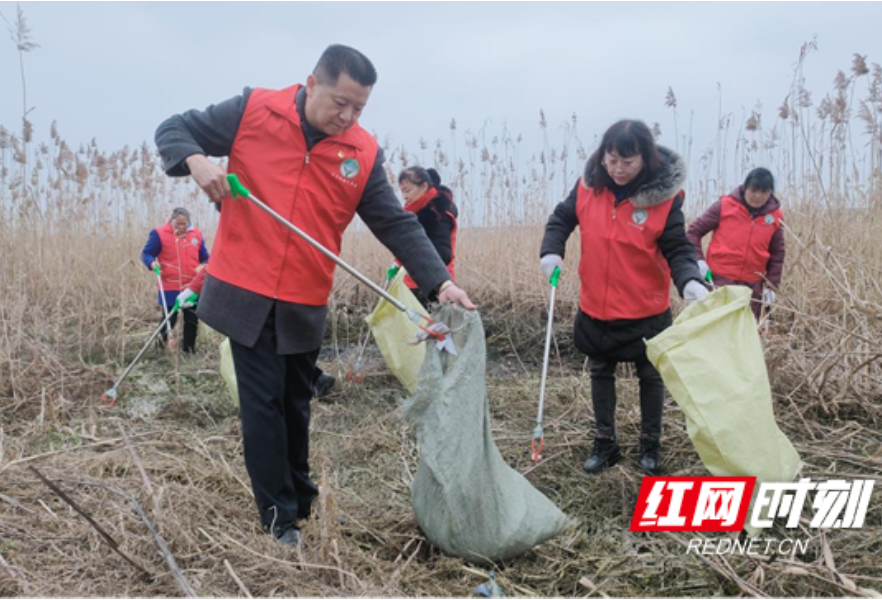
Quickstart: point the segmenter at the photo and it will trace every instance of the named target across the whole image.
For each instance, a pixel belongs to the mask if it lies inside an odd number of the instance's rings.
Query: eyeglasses
[[[626,158],[614,157],[609,154],[605,154],[601,165],[609,172],[620,172],[629,173],[641,169],[643,165],[642,157],[638,155]]]

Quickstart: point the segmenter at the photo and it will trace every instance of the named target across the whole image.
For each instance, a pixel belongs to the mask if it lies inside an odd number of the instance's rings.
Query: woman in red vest
[[[405,201],[404,210],[415,214],[429,239],[450,273],[451,279],[455,281],[455,257],[458,209],[453,201],[453,193],[448,187],[441,185],[440,175],[434,170],[415,166],[403,170],[398,177],[399,188]],[[405,283],[423,305],[428,308],[429,299],[421,293],[415,281],[408,275],[405,279]]]
[[[581,243],[579,274],[581,282],[580,309],[575,324],[575,345],[590,358],[591,392],[597,430],[592,454],[584,466],[585,472],[596,473],[616,463],[621,457],[615,428],[616,386],[615,370],[618,362],[634,362],[640,385],[641,428],[639,468],[652,476],[661,472],[660,447],[664,390],[662,378],[647,358],[645,341],[671,326],[670,280],[687,302],[704,300],[708,293],[701,281],[695,253],[686,236],[682,207],[685,164],[676,153],[656,145],[649,129],[641,121],[623,120],[606,130],[599,148],[589,159],[583,176],[565,200],[557,205],[546,226],[540,252],[542,268],[549,277],[562,263],[568,237],[579,226]]]
[[[202,265],[208,262],[209,254],[205,246],[203,235],[199,229],[191,226],[189,212],[183,208],[175,208],[170,220],[164,225],[151,231],[141,256],[143,264],[152,271],[159,264],[163,293],[158,293],[157,302],[170,310],[182,292],[190,292],[194,278]],[[198,319],[194,307],[183,308],[184,324],[182,351],[194,354],[198,327]],[[168,327],[161,333],[160,346],[164,346],[167,340],[168,330],[174,328],[177,320],[177,313],[171,317]]]
[[[689,227],[687,234],[700,258],[699,265],[703,278],[710,269],[715,285],[743,285],[752,289],[751,309],[759,321],[763,304],[774,303],[776,295],[774,289],[779,288],[785,257],[785,243],[782,225],[783,214],[779,200],[774,195],[774,177],[768,169],[756,168],[747,175],[744,184],[716,202]],[[702,237],[713,231],[713,236],[708,248],[706,263],[702,247]],[[764,289],[765,281],[772,286]]]

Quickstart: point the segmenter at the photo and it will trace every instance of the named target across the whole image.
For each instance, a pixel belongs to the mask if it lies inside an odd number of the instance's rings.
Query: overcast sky
[[[37,49],[25,56],[29,103],[39,138],[46,138],[51,120],[57,119],[63,138],[80,143],[95,137],[104,151],[152,140],[155,127],[168,115],[194,107],[201,108],[239,93],[244,86],[281,87],[305,80],[325,46],[339,42],[359,48],[374,61],[380,77],[361,122],[367,129],[415,148],[418,137],[448,139],[450,119],[455,118],[461,130],[477,130],[489,119],[536,143],[539,108],[545,109],[552,136],[574,111],[579,115],[579,132],[587,144],[617,118],[632,117],[660,123],[666,140],[674,125],[663,99],[669,85],[677,94],[682,125],[694,109],[697,145],[713,138],[718,108],[718,82],[722,87],[723,110],[739,116],[761,99],[770,119],[788,91],[801,44],[818,34],[819,51],[808,60],[806,75],[816,101],[829,90],[837,69],[848,70],[854,52],[868,55],[868,62],[882,62],[882,3],[225,3],[22,3]],[[0,40],[0,124],[19,129],[21,107],[18,55],[7,35]],[[15,3],[0,2],[0,11],[10,20],[15,16]]]

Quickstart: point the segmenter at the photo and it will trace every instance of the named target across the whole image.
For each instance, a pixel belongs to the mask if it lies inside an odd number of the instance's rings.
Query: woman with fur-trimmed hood
[[[649,129],[641,121],[623,120],[608,128],[597,151],[589,159],[582,178],[549,218],[540,250],[541,266],[547,276],[562,265],[568,237],[578,225],[581,239],[579,275],[581,281],[580,310],[575,323],[574,344],[590,358],[592,400],[595,414],[596,434],[593,452],[583,468],[593,474],[615,464],[621,457],[615,426],[616,391],[615,369],[619,362],[634,362],[640,383],[641,427],[639,468],[652,476],[661,472],[660,446],[664,390],[662,378],[646,356],[645,340],[654,337],[672,324],[669,289],[671,280],[687,303],[704,299],[708,292],[702,283],[694,249],[686,236],[683,213],[685,164],[676,153],[656,145]]]

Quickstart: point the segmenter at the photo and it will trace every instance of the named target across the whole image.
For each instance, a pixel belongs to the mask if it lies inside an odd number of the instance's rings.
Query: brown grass
[[[314,404],[312,467],[323,492],[302,555],[276,545],[259,529],[243,461],[238,419],[217,375],[217,333],[203,332],[200,355],[190,360],[154,352],[132,373],[114,410],[96,401],[157,323],[152,277],[136,259],[148,230],[166,218],[174,204],[188,204],[210,239],[217,217],[192,188],[163,178],[150,148],[104,153],[95,144],[73,150],[53,126],[49,144],[0,129],[0,596],[180,596],[190,587],[206,596],[468,596],[486,577],[483,572],[437,552],[420,533],[408,501],[419,452],[399,413],[403,392],[371,349],[364,386],[341,380],[330,402]],[[541,116],[546,143],[531,159],[508,132],[451,132],[451,145],[439,144],[427,158],[389,147],[390,173],[409,162],[435,163],[455,186],[464,214],[457,261],[460,281],[480,307],[488,335],[488,385],[496,441],[508,461],[579,522],[577,528],[499,568],[499,582],[509,596],[708,596],[713,595],[834,596],[867,594],[882,584],[877,556],[882,550],[882,506],[875,495],[864,530],[820,532],[801,528],[799,536],[811,539],[809,554],[762,558],[685,556],[682,537],[629,533],[628,528],[641,478],[634,467],[639,421],[635,379],[623,368],[619,414],[626,461],[598,477],[586,477],[579,467],[590,451],[592,417],[583,358],[572,347],[571,326],[577,305],[577,235],[571,240],[559,300],[546,416],[547,460],[535,468],[529,462],[529,438],[535,416],[547,291],[537,266],[543,219],[574,180],[586,156],[573,117],[555,148]],[[879,66],[844,74],[824,107],[808,105],[800,73],[810,44],[801,53],[791,95],[770,128],[752,112],[742,128],[727,114],[706,153],[695,152],[688,198],[691,216],[741,177],[743,166],[765,161],[779,173],[787,218],[788,261],[771,334],[765,342],[777,418],[805,461],[804,476],[875,478],[882,467],[882,350],[882,248],[876,239],[882,223],[877,115]],[[374,298],[339,274],[321,365],[342,377],[354,359],[354,345]],[[706,474],[689,442],[677,405],[667,403],[664,466],[673,475]],[[386,250],[356,226],[347,236],[344,257],[379,280],[390,260]],[[868,161],[844,127],[849,98],[865,92]],[[33,465],[94,518],[138,569],[113,552],[99,533],[30,470]],[[692,154],[691,132],[675,144],[686,156]],[[175,578],[169,553],[181,572]],[[789,535],[777,527],[771,537]]]

